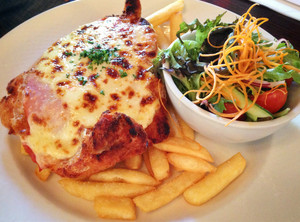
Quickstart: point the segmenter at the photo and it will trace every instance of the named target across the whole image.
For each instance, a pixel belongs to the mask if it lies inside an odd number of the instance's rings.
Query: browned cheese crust
[[[113,166],[117,163],[133,156],[141,154],[146,150],[149,144],[161,142],[169,136],[169,127],[165,112],[160,102],[166,100],[166,93],[163,85],[156,77],[147,70],[152,64],[152,59],[157,55],[156,35],[147,21],[141,18],[141,8],[139,0],[127,0],[123,14],[119,16],[107,17],[99,21],[107,21],[113,17],[113,25],[109,27],[107,37],[103,38],[107,43],[107,47],[113,47],[109,45],[110,39],[115,38],[111,30],[116,30],[118,38],[125,38],[125,49],[131,48],[131,52],[119,50],[119,57],[112,58],[110,66],[105,67],[101,77],[95,72],[89,71],[91,62],[88,58],[77,64],[72,73],[60,74],[71,64],[67,62],[62,62],[85,49],[83,36],[93,39],[91,30],[97,31],[98,27],[92,23],[79,29],[74,33],[80,37],[71,41],[78,41],[73,48],[60,40],[54,43],[30,70],[19,75],[10,82],[7,87],[7,96],[4,96],[0,102],[0,116],[2,124],[9,129],[9,133],[20,136],[24,148],[30,155],[33,161],[37,163],[41,169],[47,168],[64,177],[79,178],[85,178],[95,173]],[[118,81],[125,81],[124,84],[131,84],[131,86],[119,92],[111,92],[104,97],[101,93],[101,87],[105,87],[109,84],[114,84]],[[137,29],[142,30],[150,41],[135,42],[133,31]],[[34,140],[34,136],[44,138],[49,134],[48,138],[57,137],[49,143],[49,147],[40,141]],[[58,48],[65,51],[53,58],[46,57]],[[66,98],[72,99],[77,102],[82,100],[81,105],[72,106]],[[66,142],[64,140],[68,132],[73,132],[73,137]],[[137,107],[130,105],[132,97],[139,102]],[[142,119],[144,115],[150,115],[152,119],[150,123]],[[89,119],[85,115],[82,120],[78,117],[80,112],[93,117]],[[46,66],[51,70],[45,71],[38,68],[42,65]],[[105,97],[107,101],[108,107],[101,108]],[[142,94],[140,90],[143,85],[148,94]],[[124,108],[127,102],[129,111],[127,115]],[[116,89],[121,88],[123,84],[113,85]],[[72,89],[75,93],[73,97],[68,94]],[[134,84],[139,84],[140,88],[134,89]],[[137,114],[136,108],[140,109],[142,114]],[[83,95],[79,94],[75,89],[80,89]],[[31,144],[40,144],[41,147],[35,147]],[[126,78],[122,78],[122,74],[126,73]],[[40,129],[47,129],[44,134]],[[66,128],[67,122],[71,127]],[[137,120],[131,116],[138,116]],[[149,113],[146,112],[149,106]]]

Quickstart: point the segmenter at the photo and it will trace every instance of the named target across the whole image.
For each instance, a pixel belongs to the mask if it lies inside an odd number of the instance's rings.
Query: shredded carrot
[[[198,104],[215,96],[217,96],[217,100],[215,104],[219,102],[222,97],[232,101],[237,110],[237,113],[227,114],[218,112],[211,104],[208,110],[217,115],[222,117],[233,118],[227,125],[234,121],[249,110],[255,103],[262,90],[263,82],[263,76],[267,68],[274,68],[282,64],[285,69],[300,71],[300,70],[291,66],[283,64],[283,58],[288,54],[282,50],[276,50],[271,48],[267,48],[262,45],[256,44],[252,39],[252,34],[257,32],[258,38],[258,43],[261,39],[261,36],[259,32],[259,27],[269,19],[265,18],[256,18],[251,15],[250,12],[257,4],[253,4],[246,13],[241,16],[234,27],[234,34],[227,39],[223,45],[219,46],[212,45],[209,40],[209,36],[213,30],[211,30],[208,35],[208,42],[212,47],[221,48],[219,52],[212,54],[200,54],[200,56],[218,56],[219,58],[211,62],[204,70],[205,74],[201,76],[201,87],[196,90],[190,90],[183,95],[190,93],[196,93],[196,99],[193,103]],[[232,92],[233,88],[238,88],[244,96],[246,105],[242,108],[238,107],[239,102]],[[248,101],[248,92],[249,88],[252,92],[253,96],[251,104]],[[218,73],[220,69],[226,67],[229,73]],[[255,87],[251,85],[254,81],[260,83],[258,87]],[[271,92],[281,86],[276,86],[269,91]],[[288,50],[295,50],[289,48],[289,44],[287,44]]]

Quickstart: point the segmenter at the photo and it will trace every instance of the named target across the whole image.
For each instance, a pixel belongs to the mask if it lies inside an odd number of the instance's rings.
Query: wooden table
[[[260,5],[253,8],[251,14],[256,17],[265,17],[269,18],[269,21],[263,24],[261,27],[278,39],[283,38],[289,40],[296,49],[300,51],[300,21],[293,19],[278,13],[264,6]],[[246,10],[254,3],[248,0],[202,0],[204,1],[221,7],[241,15],[246,12]]]

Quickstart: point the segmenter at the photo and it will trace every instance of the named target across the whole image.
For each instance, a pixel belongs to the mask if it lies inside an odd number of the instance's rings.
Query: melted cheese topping
[[[58,128],[53,128],[48,122],[47,125],[38,124],[29,117],[31,135],[26,139],[26,143],[32,148],[35,154],[44,154],[60,159],[72,157],[80,147],[85,131],[80,129],[92,128],[97,122],[102,113],[107,110],[124,113],[146,128],[153,120],[154,115],[160,106],[159,99],[155,97],[149,86],[151,82],[156,81],[156,77],[146,69],[151,66],[151,61],[156,55],[157,48],[155,35],[149,25],[140,25],[123,22],[117,17],[108,17],[108,18],[85,25],[54,43],[43,55],[35,67],[41,77],[41,81],[49,86],[61,101],[66,121]],[[92,49],[100,48],[110,50],[110,58],[102,64],[95,64],[88,58],[83,56],[82,52],[88,52]]]

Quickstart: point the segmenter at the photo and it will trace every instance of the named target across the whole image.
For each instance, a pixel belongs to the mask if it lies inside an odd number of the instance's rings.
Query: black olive
[[[211,46],[209,43],[210,42],[212,45],[217,46],[222,46],[228,38],[228,37],[233,31],[234,30],[230,27],[222,27],[224,28],[219,28],[211,32],[211,33],[209,36],[209,42],[208,42],[207,38],[204,42],[202,46],[202,53],[205,54],[212,54],[217,52],[221,49],[220,48]],[[217,56],[205,57],[199,56],[199,61],[202,62],[208,62],[212,61],[217,58],[219,57]]]
[[[197,65],[194,61],[190,61],[190,60],[186,62],[185,63],[180,70],[181,71],[183,75],[188,76],[189,76],[196,73],[200,73],[204,71],[204,67],[203,63],[202,65]]]

